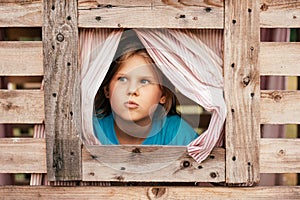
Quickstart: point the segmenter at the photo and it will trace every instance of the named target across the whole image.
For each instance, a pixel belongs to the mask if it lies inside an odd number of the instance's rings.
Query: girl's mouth
[[[128,101],[124,103],[125,107],[132,109],[140,107],[139,106],[136,102],[132,101]]]

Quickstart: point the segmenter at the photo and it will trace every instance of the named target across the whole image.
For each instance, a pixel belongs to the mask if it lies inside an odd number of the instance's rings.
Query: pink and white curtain
[[[154,29],[134,29],[134,30],[152,58],[160,69],[180,92],[212,113],[210,125],[206,131],[188,145],[188,153],[198,162],[202,162],[210,153],[214,147],[222,145],[222,139],[221,135],[226,115],[226,105],[223,97],[222,54],[222,30],[210,30],[210,35],[208,30],[194,30]],[[82,77],[82,109],[83,131],[84,144],[100,144],[93,132],[92,119],[94,98],[107,72],[112,61],[123,31],[122,29],[115,30],[111,29],[85,29],[81,31],[80,38]]]

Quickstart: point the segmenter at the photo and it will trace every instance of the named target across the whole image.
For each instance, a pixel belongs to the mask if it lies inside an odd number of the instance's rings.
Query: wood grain
[[[1,138],[0,141],[0,172],[3,173],[46,173],[46,155],[45,157],[46,148],[45,139],[20,138]]]
[[[225,182],[225,154],[224,149],[215,149],[211,154],[207,160],[200,164],[194,161],[186,152],[186,147],[166,146],[151,146],[147,147],[143,146],[87,146],[83,150],[83,181],[122,181],[171,182]]]
[[[290,42],[261,42],[260,55],[259,54],[260,60],[260,75],[267,75],[296,76],[300,76],[300,67],[296,67],[300,65],[300,43],[298,42],[288,43]]]
[[[1,0],[0,5],[0,27],[41,27],[42,25],[42,1],[40,0],[29,0],[31,1],[25,0],[22,1],[18,0]]]
[[[125,1],[120,1],[116,0],[112,1],[102,0],[96,0],[92,1],[88,0],[79,0],[78,3],[79,16],[78,20],[79,22],[78,27],[98,27],[120,28],[120,27],[127,28],[204,28],[223,28],[223,0],[218,0],[202,1],[190,0],[177,1],[169,0],[157,0]]]
[[[224,87],[225,97],[228,113],[226,119],[225,133],[226,137],[226,183],[233,184],[252,185],[259,181],[259,149],[260,127],[260,77],[258,60],[260,39],[259,36],[259,0],[249,1],[237,1],[229,0],[225,2],[225,16],[224,39],[224,67]]]
[[[300,27],[300,4],[299,0],[261,0],[260,7],[260,21],[261,27],[268,28],[295,28]]]
[[[132,1],[111,1],[103,0],[99,1],[93,0],[78,0],[79,12],[79,27],[114,27],[119,28],[119,24],[122,27],[131,27],[180,28],[223,28],[223,1],[219,0],[202,1],[190,0],[175,1],[169,0],[135,1],[133,4]],[[4,0],[0,2],[0,27],[42,27],[42,0],[23,1],[13,0]],[[298,0],[260,0],[260,26],[266,28],[287,27],[285,28],[300,27],[300,4]],[[185,18],[180,18],[180,15],[185,15]],[[96,17],[101,17],[101,20],[96,20]],[[117,19],[121,17],[125,17],[122,19]],[[113,12],[117,13],[115,16]]]
[[[261,167],[261,173],[300,173],[300,139],[261,139],[260,153]]]
[[[270,90],[265,90],[261,92],[261,116],[260,123],[265,124],[300,124],[300,118],[299,120],[300,112],[300,91],[290,91]]]
[[[80,78],[80,70],[78,66],[78,38],[77,15],[77,1],[73,0],[65,1],[44,1],[44,15],[43,38],[43,46],[45,81],[45,130],[47,141],[47,153],[48,179],[52,181],[77,180],[81,180],[81,127]]]
[[[0,117],[0,123],[11,123],[20,124],[18,123],[27,124],[25,123],[32,124],[38,124],[43,122],[45,117],[44,116],[44,92],[39,90],[0,90],[0,108],[1,112]]]
[[[166,162],[163,160],[161,164],[157,162],[165,157],[166,157],[170,160],[174,159],[173,166],[166,166],[167,169],[173,170],[175,166],[181,166],[182,161],[190,161],[190,158],[187,156],[183,147],[175,147],[176,151],[172,148],[163,148],[164,152],[160,153],[162,157],[153,158],[154,153],[145,152],[145,156],[136,156],[128,157],[131,153],[129,150],[135,147],[119,147],[117,153],[119,161],[117,162],[113,156],[109,156],[107,152],[113,152],[117,148],[112,146],[104,147],[103,146],[99,147],[95,146],[90,153],[90,149],[83,148],[83,165],[86,171],[89,169],[98,173],[98,180],[103,180],[101,176],[104,172],[102,172],[97,168],[100,164],[102,169],[111,165],[111,166],[117,169],[110,170],[120,173],[120,171],[128,171],[128,169],[120,170],[122,167],[130,166],[132,171],[145,170],[141,167],[150,164],[145,169],[158,166]],[[46,139],[22,138],[4,138],[0,140],[0,173],[46,173],[47,171],[45,162],[46,158]],[[265,138],[260,140],[260,169],[261,173],[300,173],[300,167],[299,163],[300,157],[300,139],[275,139]],[[217,163],[224,167],[224,151],[221,149],[217,149],[213,152],[214,158],[211,157],[201,165],[198,165],[191,160],[190,165],[185,169],[183,168],[179,170],[179,174],[192,173],[187,175],[188,177],[193,175],[195,172],[195,177],[204,177],[213,169],[222,168],[219,166],[214,165]],[[104,154],[97,157],[93,152],[102,152],[105,150]],[[86,173],[84,179],[91,179],[91,174]],[[187,178],[176,175],[178,179],[180,178],[187,181]],[[148,163],[139,163],[146,160],[147,160],[152,160]],[[139,164],[137,168],[133,168],[135,163]],[[163,170],[161,166],[157,172],[162,172]],[[125,178],[135,176],[126,174]],[[172,177],[163,177],[166,182],[166,178],[173,179]],[[170,152],[177,153],[176,155],[170,155]],[[130,164],[126,158],[133,162]],[[153,146],[150,149],[158,148]],[[100,161],[105,158],[105,162]],[[105,178],[110,175],[104,175]],[[126,180],[117,180],[118,181],[127,181]],[[112,180],[116,180],[114,176]],[[209,180],[213,180],[210,176]],[[146,158],[148,154],[150,157]],[[169,175],[171,172],[167,172]],[[116,168],[117,166],[121,168]]]
[[[43,75],[43,59],[42,42],[23,42],[19,41],[15,42],[6,42],[0,41],[0,76],[36,76]]]
[[[208,200],[231,199],[241,199],[245,200],[262,199],[266,200],[281,199],[287,199],[291,200],[295,199],[299,199],[300,193],[300,186],[284,186],[262,187],[242,187],[238,188],[234,187],[178,187],[162,187],[164,186],[156,187],[91,187],[61,187],[39,186],[34,187],[26,186],[2,186],[0,189],[0,196],[2,196],[6,199],[39,199],[43,200],[54,199],[112,199],[116,200],[119,199],[138,199],[142,200],[161,199],[182,199],[197,200],[201,199]]]

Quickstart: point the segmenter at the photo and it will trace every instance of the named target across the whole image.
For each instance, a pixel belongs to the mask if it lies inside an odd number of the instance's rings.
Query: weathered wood
[[[170,182],[218,182],[225,182],[225,154],[224,149],[215,149],[211,154],[207,160],[200,164],[194,161],[186,152],[186,147],[166,146],[135,146],[87,146],[83,150],[83,181],[121,181]]]
[[[34,76],[43,75],[43,59],[42,46],[42,42],[23,42],[17,41],[19,42],[0,42],[0,76]]]
[[[260,7],[260,21],[261,27],[270,28],[282,27],[283,28],[293,28],[300,27],[300,4],[299,0],[261,0]]]
[[[300,186],[291,186],[255,187],[242,187],[238,188],[226,187],[164,187],[157,187],[61,187],[39,186],[34,187],[24,186],[2,186],[0,189],[0,196],[5,197],[5,199],[39,199],[43,200],[54,199],[112,199],[116,200],[119,199],[138,199],[142,200],[157,199],[183,199],[196,200],[200,199],[207,200],[232,199],[247,199],[251,200],[256,199],[272,200],[277,199],[287,199],[291,200],[295,199],[299,199],[300,193]]]
[[[125,1],[113,0],[115,1],[101,0],[88,1],[86,0],[78,0],[79,18],[79,27],[102,27],[119,28],[121,27],[126,28],[130,27],[131,28],[223,28],[223,0],[218,0],[206,1],[187,0],[179,1],[159,0]]]
[[[261,166],[261,173],[300,173],[300,139],[261,139],[260,157],[261,161],[260,160]]]
[[[29,0],[31,1],[25,0],[22,1],[18,0],[1,0],[0,3],[0,27],[37,27],[37,26],[41,27],[42,25],[42,1],[40,0]]]
[[[225,2],[225,16],[224,39],[224,67],[224,82],[225,98],[228,112],[226,120],[226,174],[226,182],[230,184],[236,184],[251,185],[259,181],[259,149],[260,127],[260,109],[259,105],[260,95],[260,77],[258,59],[260,38],[259,37],[259,0],[237,1],[229,0]]]
[[[3,173],[45,173],[46,169],[46,155],[45,157],[46,148],[45,139],[20,138],[1,138],[0,141],[0,172]]]
[[[292,42],[294,43],[282,42],[262,42],[260,48],[260,67],[261,65],[260,72],[261,75],[270,75],[293,76],[300,76],[300,67],[296,67],[300,65],[300,43]]]
[[[300,124],[300,118],[299,120],[300,112],[300,91],[288,91],[270,90],[266,90],[261,92],[261,117],[260,122],[263,124]]]
[[[150,2],[146,4],[147,1],[135,1],[134,3],[126,1],[123,2],[119,1],[107,1],[103,0],[99,3],[96,1],[79,0],[79,26],[82,27],[118,27],[119,23],[122,27],[129,26],[136,27],[155,26],[159,27],[200,28],[223,28],[223,4],[221,0],[205,1],[188,0],[177,2],[173,1],[157,0]],[[42,0],[27,1],[9,0],[2,0],[0,3],[0,27],[42,27]],[[260,27],[300,27],[300,17],[299,10],[300,4],[298,0],[261,0],[260,7]],[[125,19],[119,20],[113,14],[113,9],[118,10],[118,17],[125,17]],[[113,21],[107,18],[104,21],[101,16],[110,17]],[[186,15],[185,18],[179,18],[182,13]],[[150,10],[156,5],[156,10],[152,11]],[[94,19],[100,16],[102,21]],[[168,17],[167,13],[171,14],[172,18]],[[129,9],[130,3],[134,5]],[[112,7],[109,5],[116,5],[116,7]],[[109,12],[107,14],[101,15],[105,12]],[[189,11],[190,7],[194,9]],[[161,12],[168,11],[164,14]],[[196,17],[195,19],[191,17]]]
[[[44,98],[44,92],[39,90],[0,90],[0,108],[1,112],[0,117],[0,123],[27,123],[31,124],[38,123],[42,123],[44,119],[44,112],[43,114],[44,106],[43,100]]]
[[[44,14],[43,37],[44,62],[45,80],[45,129],[47,140],[47,157],[48,179],[52,181],[69,180],[81,180],[81,119],[80,86],[80,70],[78,66],[78,38],[77,15],[77,1],[72,0],[66,1],[44,1]]]
[[[6,138],[4,139],[0,139],[0,173],[25,173],[29,172],[36,173],[46,173],[47,171],[45,162],[46,158],[46,148],[45,150],[46,143],[45,139],[21,138]],[[300,144],[300,139],[271,139],[261,139],[260,144],[260,169],[261,173],[300,173],[300,154],[299,152]],[[224,156],[224,151],[222,149],[214,151],[215,159],[209,158],[207,163],[204,162],[201,169],[194,170],[193,172],[202,173],[201,170],[205,170],[211,161],[213,160],[223,166],[224,166],[224,157],[222,162],[220,158]],[[83,151],[83,165],[89,167],[90,169],[98,171],[99,162],[95,162],[95,159],[91,159],[91,155],[85,148]],[[124,156],[124,158],[120,158],[119,165],[129,165],[125,163],[121,163],[130,152],[123,151],[123,154],[117,154],[120,156]],[[141,161],[136,157],[131,157],[130,159],[139,166]],[[170,155],[176,158],[183,154],[185,150],[181,148],[178,155]],[[104,153],[111,152],[115,147],[106,147],[106,152]],[[183,155],[180,161],[174,161],[181,163],[186,159]],[[106,163],[112,161],[113,157],[111,155]],[[150,165],[155,165],[151,160]],[[114,161],[113,166],[118,165]],[[93,147],[97,152],[97,147]],[[146,165],[148,163],[142,163],[142,165]],[[166,167],[170,170],[170,165]],[[193,167],[198,165],[194,163]],[[143,158],[147,160],[151,158]],[[96,159],[101,159],[101,156]],[[102,152],[103,147],[100,148]],[[128,149],[131,147],[125,147]],[[157,161],[157,158],[153,159]],[[167,151],[166,155],[168,155]]]

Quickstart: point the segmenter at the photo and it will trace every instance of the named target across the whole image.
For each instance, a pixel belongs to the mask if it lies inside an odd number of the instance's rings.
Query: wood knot
[[[122,176],[116,176],[115,179],[117,179],[119,181],[124,181],[124,177]]]
[[[212,10],[212,8],[208,7],[207,6],[204,10],[207,12],[211,12]]]
[[[267,4],[263,3],[260,8],[263,12],[264,11],[268,10],[268,6],[269,7]]]
[[[182,166],[185,168],[188,168],[190,166],[190,162],[186,160],[182,162]]]
[[[247,77],[244,77],[242,81],[244,86],[247,86],[250,82],[250,76],[245,76]]]
[[[0,104],[5,111],[8,111],[13,109],[17,109],[19,107],[14,105],[13,104],[12,102],[2,103],[0,101]]]
[[[95,173],[94,172],[90,172],[89,175],[91,176],[95,176]]]
[[[64,41],[64,35],[60,33],[59,34],[58,33],[56,37],[57,41],[62,42]]]
[[[152,188],[151,191],[152,195],[149,195],[155,198],[159,198],[163,196],[166,192],[166,188]]]
[[[132,153],[141,153],[140,149],[138,148],[134,148],[132,151]]]
[[[285,156],[285,151],[282,149],[278,151],[277,155],[280,157]]]
[[[218,176],[216,172],[211,172],[210,175],[210,177],[214,179],[215,178]]]
[[[276,92],[274,92],[273,94],[272,92],[272,97],[275,102],[280,102],[282,98],[282,95]]]

